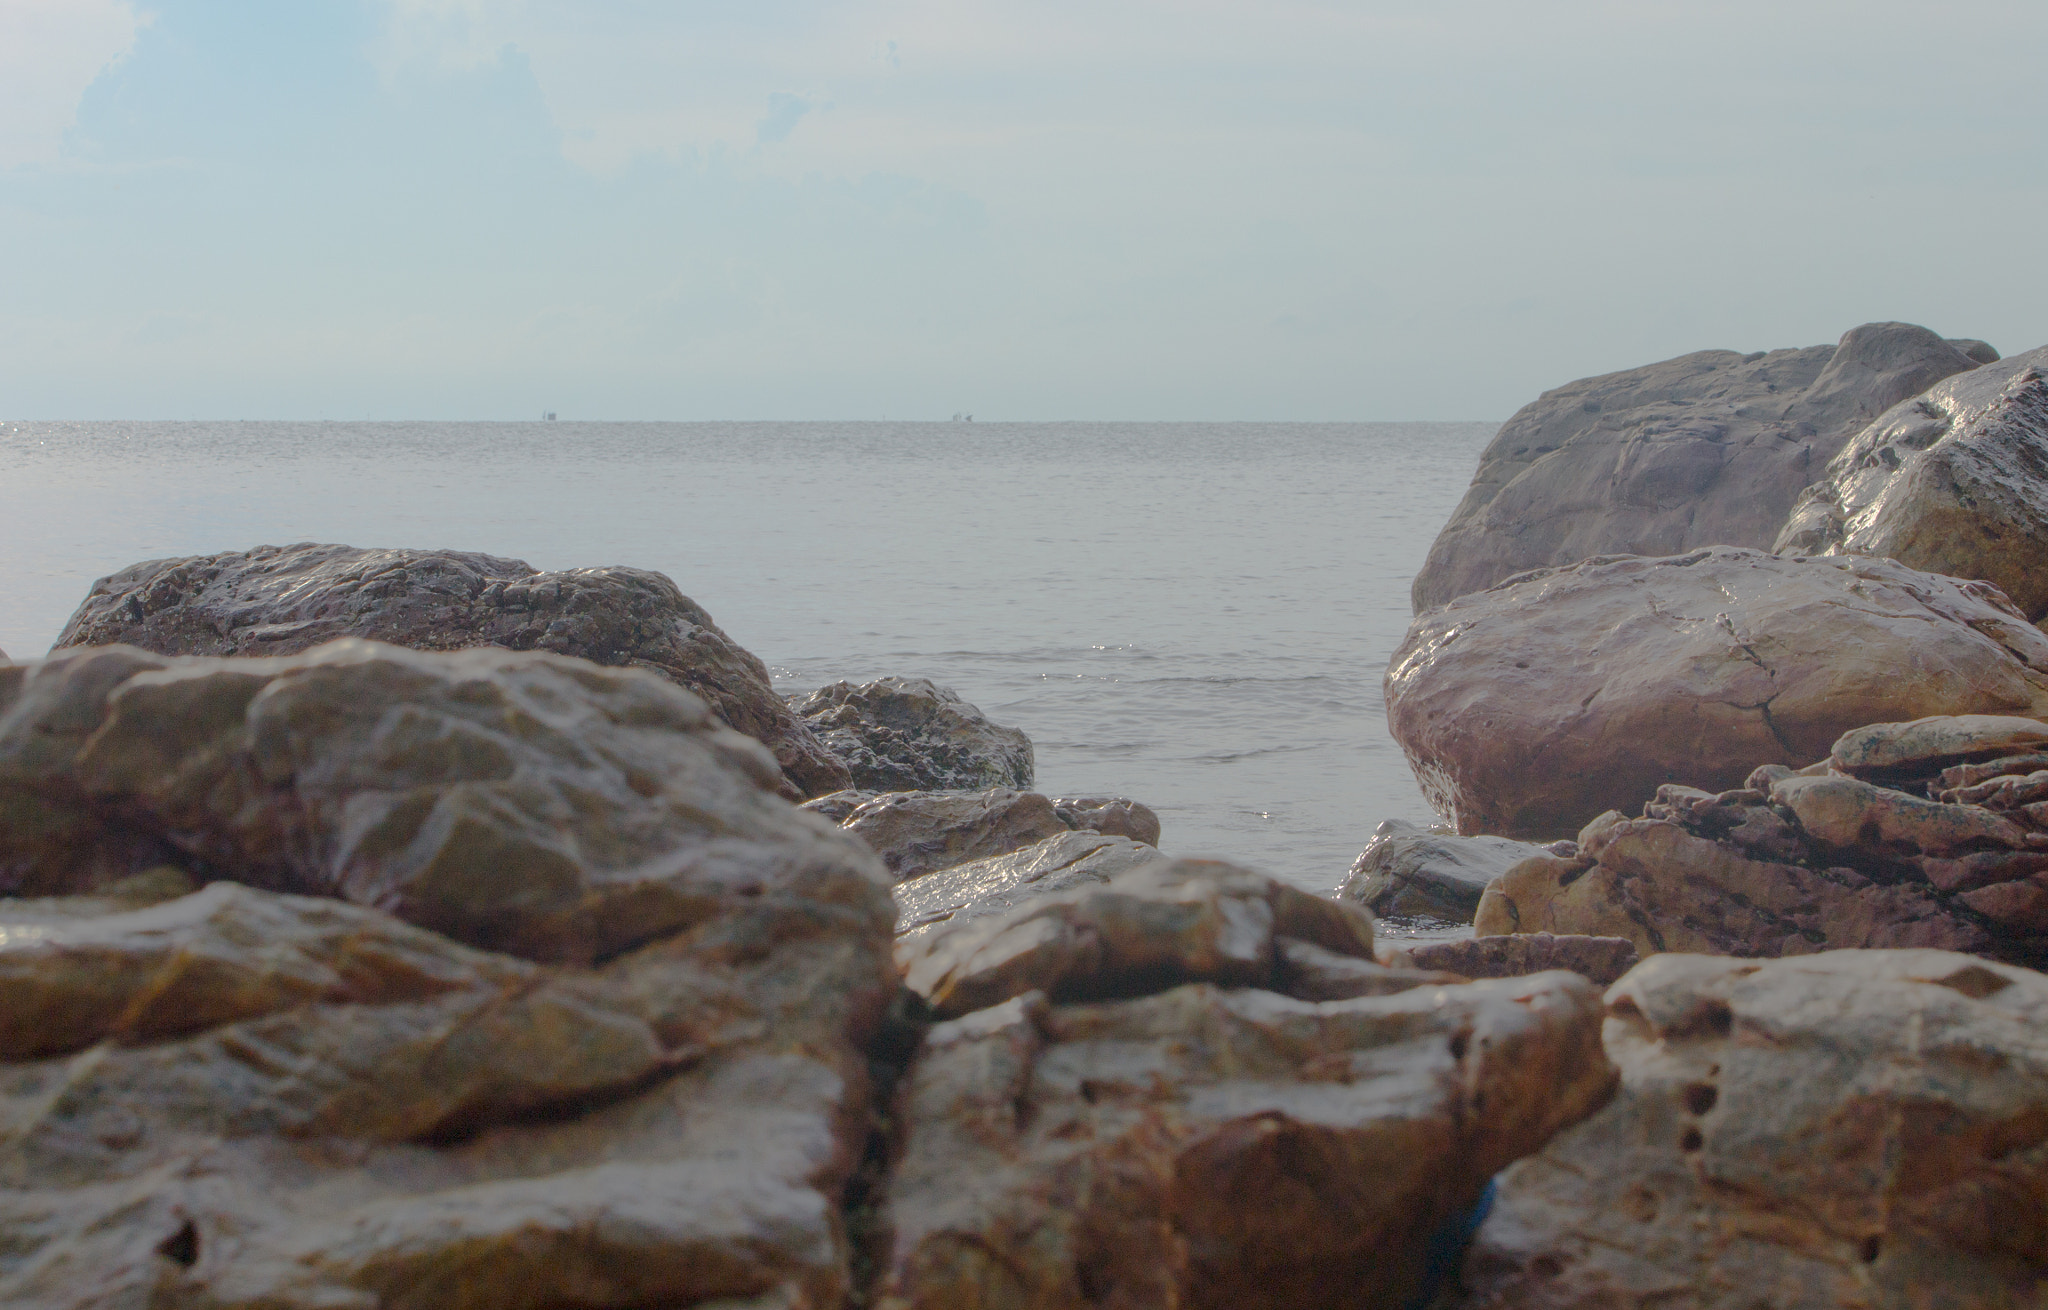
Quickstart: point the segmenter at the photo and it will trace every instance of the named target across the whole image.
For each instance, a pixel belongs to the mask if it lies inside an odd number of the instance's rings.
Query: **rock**
[[[0,674],[0,807],[44,826],[0,825],[12,887],[81,894],[0,899],[0,1305],[46,1310],[145,1305],[164,1310],[492,1306],[584,1310],[661,1305],[840,1306],[852,1291],[851,1260],[838,1209],[869,1134],[869,1046],[896,991],[885,871],[857,842],[772,796],[778,776],[764,748],[719,723],[700,699],[649,673],[502,649],[436,655],[346,639],[288,659],[172,659],[118,646],[71,651]],[[171,859],[118,878],[107,853],[150,846]],[[83,862],[45,839],[125,829]]]
[[[165,655],[291,655],[340,637],[368,638],[422,650],[451,650],[488,645],[577,656],[602,665],[643,667],[702,696],[729,725],[769,746],[790,782],[789,798],[822,795],[851,785],[845,768],[771,688],[766,666],[722,632],[707,613],[660,573],[622,567],[540,572],[524,562],[462,551],[378,550],[304,543],[142,563],[98,581],[57,639],[56,648],[123,643]]]
[[[1415,988],[1462,984],[1472,979],[1462,974],[1376,959],[1368,960],[1283,936],[1275,940],[1276,972],[1270,989],[1297,999],[1315,1001],[1346,1000],[1364,996],[1388,995]]]
[[[269,659],[166,658],[126,647],[88,647],[0,671],[0,894],[74,894],[159,863],[262,887],[350,899],[477,946],[543,960],[594,961],[691,926],[722,906],[768,895],[879,905],[889,920],[879,863],[824,821],[795,812],[773,795],[781,777],[764,746],[721,725],[701,700],[652,674],[549,655],[484,648],[436,655],[347,638],[298,656]]]
[[[882,794],[862,804],[841,821],[842,828],[872,847],[897,879],[906,880],[975,860],[1004,855],[1071,830],[1044,795],[997,787],[984,792],[899,792]]]
[[[1396,820],[1382,821],[1364,851],[1359,855],[1338,895],[1359,902],[1379,917],[1417,917],[1469,924],[1487,884],[1518,861],[1545,852],[1541,846],[1494,837],[1455,837]]]
[[[871,796],[840,818],[841,827],[873,848],[896,877],[905,881],[970,862],[1006,855],[1075,829],[1128,837],[1135,831],[1157,838],[1160,824],[1149,808],[1124,798],[1097,797],[1050,800],[1043,795],[1000,787],[981,792],[897,792]],[[821,811],[821,801],[805,807]]]
[[[1947,378],[1915,398],[1896,404],[1854,437],[1806,492],[1775,540],[1780,553],[1840,553],[1890,557],[1918,569],[1996,584],[2033,621],[2048,615],[2048,346]]]
[[[1413,968],[1446,972],[1472,978],[1515,977],[1559,969],[1575,972],[1602,986],[1615,982],[1638,963],[1640,956],[1635,944],[1623,937],[1556,934],[1537,932],[1503,936],[1497,935],[1419,944],[1402,952],[1406,962]]]
[[[899,953],[907,943],[931,934],[940,924],[958,924],[1007,912],[1026,901],[1079,887],[1104,883],[1138,865],[1167,859],[1154,848],[1125,838],[1090,832],[1062,832],[1021,850],[960,865],[898,884],[894,890],[898,911]]]
[[[1606,1049],[1622,1076],[1612,1103],[1503,1173],[1496,1202],[1468,1254],[1456,1310],[1563,1310],[1582,1307],[1809,1308],[2038,1306],[2048,1264],[2048,977],[1936,951],[1844,951],[1766,963],[1667,955],[1648,960],[1607,993]]]
[[[1140,994],[1187,981],[1277,989],[1282,985],[1276,942],[1285,937],[1372,962],[1372,917],[1353,904],[1314,896],[1267,877],[1218,860],[1183,860],[1144,862],[1101,885],[1089,884],[1035,897],[1005,912],[953,922],[897,944],[907,986],[927,999],[936,1014],[947,1019],[1037,990],[1061,1003]]]
[[[800,808],[823,817],[836,824],[841,823],[861,806],[876,798],[878,793],[850,788],[834,792],[803,802]]]
[[[1770,549],[1802,489],[1816,480],[1846,442],[1872,418],[1945,378],[1977,367],[1977,360],[1925,329],[1897,322],[1854,327],[1836,345],[1743,354],[1702,351],[1633,370],[1580,380],[1543,395],[1511,417],[1482,455],[1470,489],[1434,543],[1411,591],[1418,613],[1523,572],[1607,554],[1666,555],[1713,544]]]
[[[1829,762],[1834,769],[1856,777],[1883,780],[1923,774],[1962,762],[2000,760],[2036,753],[2048,747],[2048,724],[2037,718],[1989,715],[1931,716],[1904,723],[1875,723],[1848,731],[1830,748]],[[2003,766],[1972,781],[2006,772]],[[1968,785],[1953,781],[1950,786]]]
[[[1583,978],[1558,973],[1318,1004],[1202,983],[1109,1003],[1056,1006],[1034,991],[933,1028],[904,1083],[894,1117],[901,1133],[884,1216],[889,1237],[874,1305],[889,1310],[990,1310],[994,1307],[1180,1306],[1195,1310],[1402,1306],[1421,1288],[1430,1233],[1474,1204],[1494,1172],[1594,1109],[1608,1096],[1611,1076],[1598,1046],[1598,993]]]
[[[2048,639],[1986,586],[1913,571],[1891,561],[1844,557],[1796,559],[1718,547],[1669,558],[1606,558],[1529,575],[1418,616],[1385,675],[1388,720],[1429,798],[1461,833],[1546,838],[1564,835],[1606,809],[1634,811],[1664,783],[1685,783],[1718,792],[1739,785],[1758,762],[1818,760],[1850,728],[1935,715],[2048,713]]]
[[[989,722],[979,709],[926,679],[888,677],[864,684],[835,683],[794,701],[794,709],[850,770],[853,786],[875,791],[981,790],[992,787],[1031,788],[1035,776],[1031,743],[1022,731]]]
[[[1052,803],[1056,814],[1069,828],[1127,837],[1137,842],[1158,847],[1162,833],[1160,819],[1151,808],[1128,798],[1108,796],[1056,797]]]
[[[1770,802],[1790,810],[1807,838],[1840,850],[1868,844],[1910,854],[1945,855],[1992,845],[2017,849],[2028,844],[2027,831],[2008,819],[1977,805],[1953,805],[1933,802],[1848,777],[1785,778],[1771,786]]]

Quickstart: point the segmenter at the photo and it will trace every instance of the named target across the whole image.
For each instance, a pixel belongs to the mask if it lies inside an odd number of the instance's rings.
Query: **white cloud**
[[[132,49],[137,33],[150,21],[125,0],[0,0],[0,168],[54,161],[59,155],[64,134],[73,125],[82,95],[98,76]]]

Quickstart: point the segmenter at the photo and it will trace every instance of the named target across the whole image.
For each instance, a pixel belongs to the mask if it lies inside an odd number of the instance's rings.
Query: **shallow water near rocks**
[[[668,573],[791,691],[891,674],[931,677],[1034,739],[1040,791],[1125,793],[1159,811],[1169,853],[1229,857],[1320,893],[1337,885],[1381,818],[1434,821],[1385,725],[1379,679],[1408,622],[1408,583],[1465,487],[1493,424],[699,423],[21,423],[0,423],[0,647],[17,660],[41,655],[96,578],[141,560],[309,540],[474,550],[523,559],[543,569],[624,563]]]

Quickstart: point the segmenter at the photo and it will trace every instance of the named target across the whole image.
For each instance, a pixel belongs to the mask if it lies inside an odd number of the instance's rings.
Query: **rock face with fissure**
[[[852,1288],[838,1205],[869,1131],[867,1043],[895,992],[886,873],[860,845],[774,796],[778,775],[764,747],[722,725],[701,700],[648,673],[501,649],[432,654],[348,640],[277,660],[171,659],[120,646],[70,651],[0,678],[0,1066],[0,1304],[37,1310],[149,1305],[159,1310],[614,1309],[653,1305],[837,1306]]]
[[[1803,488],[1818,479],[1845,442],[1877,415],[1948,377],[1999,358],[1981,341],[1945,341],[1923,327],[1879,322],[1851,329],[1837,345],[1761,352],[1703,351],[1628,371],[1575,381],[1541,396],[1511,418],[1484,452],[1470,489],[1435,542],[1411,592],[1418,613],[1525,571],[1607,554],[1662,555],[1716,544],[1770,548]]]
[[[1737,787],[1758,762],[1802,763],[1824,756],[1837,735],[1862,724],[1939,715],[2048,713],[2048,640],[1991,586],[1915,571],[1890,560],[1780,556],[1721,546],[1671,558],[1601,558],[1507,582],[1417,617],[1384,678],[1388,721],[1430,800],[1461,832],[1562,839],[1606,809],[1634,812],[1667,782],[1719,791]]]
[[[666,576],[619,566],[542,573],[521,561],[459,551],[358,548],[306,543],[209,556],[148,561],[99,580],[58,638],[56,648],[121,643],[168,655],[290,655],[341,637],[367,638],[423,650],[449,650],[488,645],[577,656],[604,665],[646,668],[700,695],[731,726],[769,746],[788,780],[790,798],[822,795],[851,785],[845,767],[773,691],[763,662],[734,642]]]
[[[2048,981],[2041,974],[1938,951],[1843,951],[1770,963],[1667,954],[1647,961],[1607,993],[1606,1049],[1622,1075],[1613,1103],[1503,1173],[1496,1202],[1467,1257],[1455,1310],[1745,1310],[1763,1306],[1829,1310],[1911,1306],[2006,1310],[2041,1306],[2048,1262]]]
[[[2000,587],[2031,620],[2048,615],[2048,347],[1953,376],[1889,410],[1850,441],[1802,500],[1775,542],[1780,553],[1841,553],[1890,557],[1915,568],[1966,578],[1985,579]]]
[[[1684,950],[1766,958],[1856,947],[1937,947],[2037,965],[2048,957],[2048,728],[2031,717],[1956,716],[1868,726],[1843,735],[1826,761],[1797,771],[1778,765],[1759,767],[1742,787],[1718,793],[1668,784],[1635,820],[1610,812],[1587,827],[1572,858],[1537,857],[1514,866],[1488,889],[1475,924],[1481,935],[1536,932],[1611,933],[1627,937],[1643,952]]]
[[[900,1089],[874,1304],[892,1310],[1165,1306],[1293,1309],[1406,1303],[1423,1285],[1430,1234],[1471,1207],[1494,1172],[1600,1105],[1612,1075],[1597,1040],[1597,990],[1571,973],[1475,984],[1373,964],[1368,915],[1214,861],[1182,861],[1128,873],[1106,887],[1044,899],[989,924],[954,929],[953,966],[930,991],[946,1021],[930,1031]]]
[[[887,677],[866,684],[834,683],[793,701],[794,709],[849,769],[854,787],[877,792],[959,790],[976,791],[998,786],[1028,791],[1034,780],[1034,756],[1030,740],[1021,730],[996,724],[952,691],[920,678]]]

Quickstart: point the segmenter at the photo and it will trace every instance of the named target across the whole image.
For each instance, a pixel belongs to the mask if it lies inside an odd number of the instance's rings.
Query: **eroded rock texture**
[[[1757,768],[1745,786],[1718,793],[1667,784],[1636,820],[1605,814],[1582,832],[1576,857],[1535,857],[1513,866],[1485,895],[1475,925],[1482,935],[1539,931],[1618,934],[1645,952],[1681,950],[1763,958],[1855,947],[1938,947],[2034,964],[2048,957],[2048,754],[2048,725],[2030,718],[1959,716],[1869,726],[1844,734],[1827,760],[1799,771],[1776,765]]]
[[[1758,761],[1808,762],[1827,753],[1836,736],[1857,725],[1938,715],[2048,713],[2048,639],[1990,586],[1918,572],[1891,561],[1852,557],[1792,558],[1721,547],[1666,558],[1607,558],[1532,574],[1418,616],[1385,675],[1388,720],[1426,794],[1461,832],[1547,839],[1565,837],[1607,808],[1633,812],[1667,782],[1719,791],[1739,786]]]
[[[449,650],[488,645],[577,656],[602,665],[647,668],[703,697],[729,725],[769,746],[790,782],[790,798],[822,795],[851,785],[844,766],[773,691],[763,662],[730,639],[701,608],[660,573],[623,567],[541,572],[518,560],[457,551],[366,549],[305,543],[141,563],[98,581],[57,639],[56,648],[120,643],[167,655],[290,655],[343,636],[367,638],[423,650]]]
[[[843,829],[868,844],[899,879],[907,880],[974,861],[1004,856],[1061,834],[1080,831],[1127,837],[1156,847],[1161,825],[1148,806],[1119,797],[1052,798],[1004,787],[980,792],[898,792],[867,796],[836,816]],[[828,812],[837,802],[831,796],[807,805],[816,812]],[[862,793],[839,793],[849,800]]]
[[[292,658],[175,660],[125,647],[83,649],[7,670],[0,682],[0,831],[9,893],[0,899],[0,1303],[29,1310],[146,1306],[161,1310],[619,1310],[652,1305],[837,1306],[851,1288],[838,1202],[868,1134],[868,1041],[895,991],[885,871],[859,844],[774,797],[778,775],[763,746],[721,725],[703,702],[652,674],[494,648],[439,655],[344,640]]]
[[[1394,819],[1379,823],[1370,842],[1355,861],[1338,895],[1361,903],[1379,917],[1423,918],[1462,923],[1471,921],[1486,886],[1512,865],[1533,855],[1550,853],[1542,846],[1495,837],[1458,837],[1436,832]]]
[[[1939,1307],[2002,1310],[2041,1306],[2048,1255],[2048,977],[1939,951],[1843,951],[1770,963],[1666,954],[1647,961],[1607,993],[1606,1049],[1622,1075],[1613,1103],[1503,1174],[1496,1203],[1468,1255],[1457,1310],[1711,1310]]]
[[[1817,479],[1849,438],[1886,409],[1998,355],[1979,341],[1945,341],[1926,329],[1902,323],[1875,323],[1851,329],[1837,345],[1759,352],[1703,351],[1624,372],[1584,379],[1546,393],[1511,417],[1483,454],[1470,489],[1438,537],[1411,590],[1418,613],[1521,572],[1608,554],[1663,555],[1715,544],[1770,548],[1803,488]]]
[[[976,791],[998,786],[1029,790],[1035,777],[1031,743],[1023,731],[992,723],[976,707],[926,679],[888,677],[865,684],[835,683],[794,701],[794,709],[850,770],[853,786],[877,792],[961,790]]]
[[[1557,969],[1573,971],[1603,986],[1616,982],[1638,963],[1641,957],[1635,944],[1623,936],[1565,935],[1536,932],[1472,937],[1460,940],[1424,943],[1402,951],[1388,963],[1476,978],[1517,977]]]
[[[1778,537],[1775,548],[1782,553],[1841,553],[1890,557],[1917,569],[1993,582],[2033,621],[2048,615],[2048,347],[1948,378],[1921,395],[1893,407],[1851,440],[1807,493]]]
[[[1400,1307],[1422,1284],[1429,1234],[1475,1201],[1493,1172],[1602,1103],[1612,1078],[1598,1043],[1596,989],[1574,974],[1475,984],[1374,965],[1365,913],[1214,861],[1181,861],[1129,873],[1106,887],[1042,900],[982,927],[956,928],[953,966],[932,993],[942,1013],[961,1016],[932,1029],[897,1097],[898,1134],[875,1303],[893,1310],[1017,1306]]]

